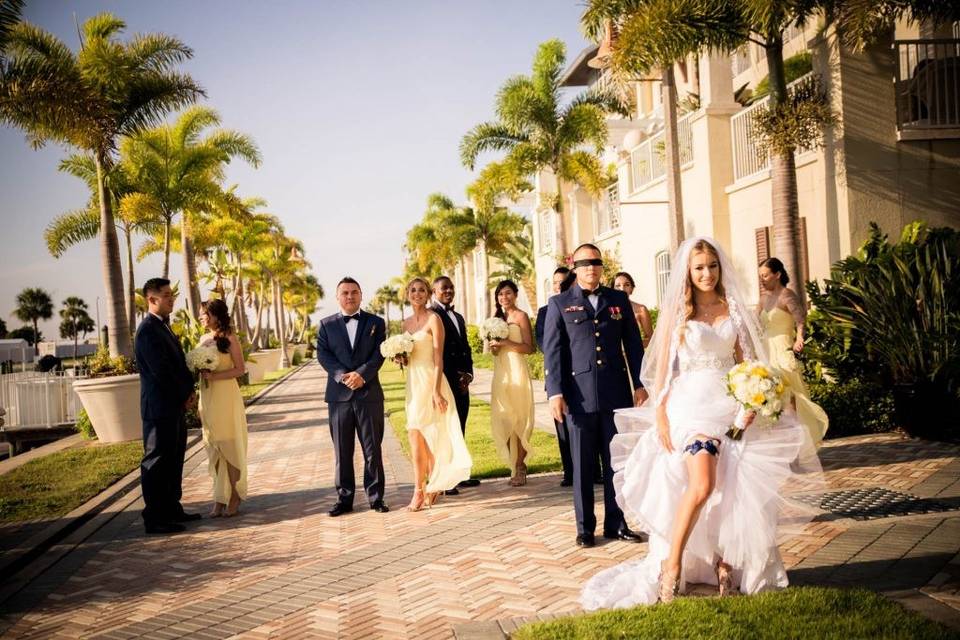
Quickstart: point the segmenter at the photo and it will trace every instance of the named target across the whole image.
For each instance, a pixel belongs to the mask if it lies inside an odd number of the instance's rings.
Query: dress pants
[[[187,428],[183,413],[176,416],[159,419],[143,419],[143,437],[144,453],[140,467],[142,492],[145,505],[142,515],[144,521],[147,525],[170,522],[184,513],[180,500],[182,496],[182,478],[187,436]]]
[[[564,421],[559,422],[555,420],[555,428],[558,441],[558,446],[562,463],[563,477],[565,481],[572,482],[574,471],[570,448],[569,431],[567,424],[567,420],[565,417]]]
[[[594,472],[598,455],[602,466],[605,514],[603,532],[609,534],[618,532],[625,524],[623,514],[616,502],[609,446],[613,436],[617,433],[612,410],[594,413],[578,414],[571,413],[566,416],[570,443],[570,449],[574,472],[573,479],[573,488],[578,534],[594,534],[596,527],[596,517],[594,511]]]
[[[444,374],[450,386],[453,395],[461,426],[462,433],[465,435],[465,431],[470,405],[470,397],[469,390],[464,392],[460,390],[459,373],[452,376]]]
[[[352,400],[345,402],[332,402],[328,404],[330,431],[336,456],[335,485],[338,496],[338,503],[352,507],[356,487],[353,460],[356,439],[359,437],[364,459],[364,487],[370,504],[384,499],[385,481],[381,450],[384,431],[384,407],[382,402],[365,402]]]

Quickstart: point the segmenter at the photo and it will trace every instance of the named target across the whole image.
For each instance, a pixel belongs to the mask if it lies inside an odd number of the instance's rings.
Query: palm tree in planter
[[[53,314],[53,305],[51,295],[41,288],[26,288],[16,296],[16,307],[13,313],[20,321],[33,323],[34,336],[39,336],[38,321],[50,319]],[[34,348],[36,353],[40,353],[35,340]]]
[[[65,299],[59,314],[61,318],[60,335],[66,339],[73,339],[74,344],[73,359],[77,359],[78,341],[81,334],[84,336],[95,329],[95,323],[88,313],[88,304],[79,297],[72,296]]]
[[[23,129],[35,148],[49,141],[67,145],[91,154],[96,167],[100,221],[101,268],[104,279],[110,355],[133,355],[124,300],[123,278],[111,198],[107,196],[107,179],[120,139],[137,133],[160,121],[166,113],[180,109],[204,95],[202,89],[187,75],[174,71],[177,65],[192,56],[192,50],[176,38],[162,34],[140,34],[123,43],[117,37],[127,25],[121,20],[107,12],[87,19],[80,30],[81,44],[79,52],[75,53],[54,35],[28,23],[20,22],[9,30],[0,93],[0,122]]]
[[[606,184],[606,175],[597,156],[607,143],[606,116],[613,113],[628,115],[629,111],[621,99],[613,93],[590,90],[576,96],[566,104],[562,104],[560,81],[566,59],[564,43],[555,39],[541,44],[534,59],[531,76],[515,76],[504,83],[496,98],[497,120],[477,125],[465,135],[460,144],[461,159],[466,168],[473,169],[480,154],[486,151],[506,151],[508,160],[527,176],[549,168],[556,179],[555,209],[559,215],[558,232],[558,250],[564,254],[567,250],[562,214],[564,203],[562,182],[575,182],[597,196]]]

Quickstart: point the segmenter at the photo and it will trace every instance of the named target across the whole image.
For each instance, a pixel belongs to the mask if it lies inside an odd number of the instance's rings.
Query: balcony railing
[[[631,151],[630,156],[631,180],[631,190],[636,193],[647,185],[665,175],[665,138],[663,130],[643,142]],[[681,167],[693,161],[693,152],[692,135],[690,123],[692,112],[678,119],[677,124],[679,143],[679,157]]]
[[[898,131],[960,128],[960,39],[932,39],[928,40],[897,40],[894,44],[897,53],[895,85]]]
[[[544,207],[537,212],[538,218],[538,228],[539,250],[542,255],[554,252],[554,234],[555,236],[554,224],[555,214],[552,208]]]
[[[764,171],[769,168],[769,155],[760,152],[754,132],[754,115],[760,110],[765,108],[770,98],[766,97],[735,114],[731,119],[731,137],[734,165],[734,182]],[[814,78],[814,73],[810,72],[788,84],[788,90],[800,83],[807,82]],[[798,149],[796,153],[798,155],[809,149]]]
[[[620,228],[620,207],[619,188],[616,182],[606,189],[597,205],[596,213],[597,217],[596,222],[596,231],[597,235],[603,235]]]

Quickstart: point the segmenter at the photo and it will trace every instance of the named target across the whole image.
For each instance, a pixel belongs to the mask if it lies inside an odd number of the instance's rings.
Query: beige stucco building
[[[831,263],[855,251],[867,236],[871,220],[894,238],[908,221],[924,220],[933,225],[960,226],[960,29],[955,25],[934,33],[924,29],[899,27],[893,37],[860,54],[838,47],[829,32],[819,37],[816,24],[786,33],[784,58],[806,51],[812,55],[812,74],[817,74],[828,92],[839,123],[825,133],[823,148],[799,152],[796,157],[804,275],[810,279],[828,277]],[[744,107],[733,98],[737,89],[754,87],[767,73],[762,51],[753,44],[731,56],[701,55],[676,66],[679,100],[687,109],[679,119],[683,206],[686,236],[711,235],[730,253],[742,278],[757,292],[756,263],[769,254],[772,243],[771,183],[768,166],[752,142],[750,119],[757,106]],[[619,181],[599,199],[572,184],[564,186],[563,214],[559,216],[550,203],[558,190],[552,174],[538,174],[532,210],[538,303],[544,304],[550,292],[550,278],[560,252],[558,231],[562,224],[568,251],[585,241],[617,253],[624,268],[637,282],[634,300],[656,307],[669,273],[669,228],[662,149],[662,108],[659,82],[653,79],[635,83],[637,111],[631,119],[612,118],[604,162],[616,164]],[[581,89],[607,79],[585,63],[596,54],[592,47],[581,54],[566,71],[566,85]]]

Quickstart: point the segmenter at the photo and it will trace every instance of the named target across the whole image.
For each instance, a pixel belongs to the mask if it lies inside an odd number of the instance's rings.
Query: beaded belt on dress
[[[734,366],[735,362],[733,357],[725,358],[702,356],[683,359],[680,363],[680,368],[681,372],[687,372],[710,369],[721,370],[727,371]]]

